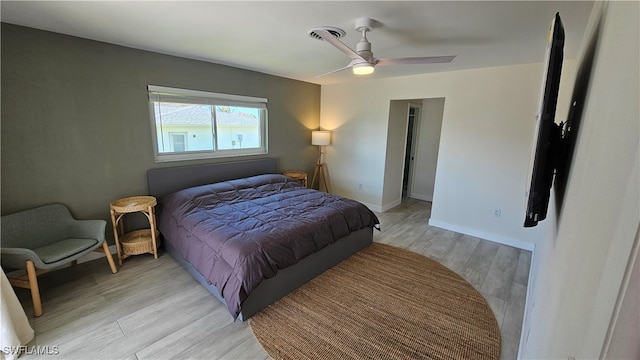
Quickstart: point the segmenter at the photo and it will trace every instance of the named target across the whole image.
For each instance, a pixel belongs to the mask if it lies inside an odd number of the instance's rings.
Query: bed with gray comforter
[[[276,174],[265,174],[188,188],[163,197],[158,214],[158,227],[174,256],[196,270],[201,280],[216,288],[234,318],[242,312],[242,305],[252,292],[267,280],[275,277],[285,269],[292,268],[326,248],[348,247],[353,245],[338,243],[351,241],[352,234],[366,233],[370,244],[372,229],[378,225],[378,218],[367,207],[357,201],[303,187],[297,182],[285,176]]]

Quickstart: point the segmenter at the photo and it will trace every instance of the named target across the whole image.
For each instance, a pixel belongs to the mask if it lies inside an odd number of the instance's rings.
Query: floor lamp
[[[318,145],[318,156],[313,177],[311,183],[311,188],[314,188],[315,183],[318,178],[318,189],[320,189],[320,180],[323,183],[327,192],[331,192],[327,182],[326,167],[322,160],[323,151],[323,146],[330,145],[331,131],[312,131],[312,145]]]

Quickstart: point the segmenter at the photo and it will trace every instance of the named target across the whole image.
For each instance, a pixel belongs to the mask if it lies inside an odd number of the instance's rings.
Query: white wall
[[[640,240],[640,230],[636,236],[635,245],[635,251],[627,268],[627,276],[620,295],[618,306],[614,311],[614,320],[610,328],[611,332],[603,358],[606,359],[640,359],[640,260],[638,257],[638,247]]]
[[[531,248],[542,232],[539,228],[524,230],[524,197],[542,74],[542,64],[521,65],[479,69],[377,80],[363,80],[351,83],[327,85],[321,87],[321,126],[334,131],[334,143],[327,150],[327,161],[334,192],[360,201],[376,209],[385,208],[383,194],[390,100],[405,99],[445,98],[441,136],[431,221],[434,225],[493,240]],[[575,62],[570,60],[564,65],[558,113],[567,115],[570,94]],[[494,209],[501,209],[501,218],[494,218]],[[544,56],[545,36],[541,45],[541,61]]]
[[[384,171],[384,162],[386,155],[387,129],[389,113],[389,97],[378,94],[380,90],[377,86],[369,87],[334,86],[321,87],[321,116],[323,120],[320,125],[323,129],[332,130],[332,145],[326,147],[326,163],[333,192],[361,201],[375,210],[381,208],[382,202]]]
[[[562,209],[552,209],[559,217],[536,248],[537,266],[537,277],[533,286],[530,335],[524,339],[521,356],[528,359],[566,359],[570,356],[580,359],[594,359],[600,357],[630,257],[631,250],[640,224],[640,125],[639,56],[640,30],[639,21],[640,3],[634,2],[596,3],[583,45],[583,52],[593,39],[598,40],[574,157]],[[601,34],[595,32],[597,21],[602,16]],[[636,347],[639,340],[637,332],[631,339]],[[637,304],[639,293],[632,297]]]

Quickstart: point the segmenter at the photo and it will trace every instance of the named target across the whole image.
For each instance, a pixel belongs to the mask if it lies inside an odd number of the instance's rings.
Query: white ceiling
[[[377,67],[372,77],[377,78],[473,68],[543,62],[548,27],[555,13],[559,11],[566,30],[565,58],[575,58],[594,2],[562,1],[441,1],[134,1],[1,1],[1,21],[140,49],[238,67],[319,84],[359,80],[348,69],[319,79],[315,76],[346,66],[350,59],[328,43],[308,37],[307,32],[314,27],[324,25],[339,27],[348,33],[341,40],[353,49],[361,36],[354,28],[355,19],[366,16],[374,19],[380,24],[368,34],[375,57],[382,58],[425,56],[458,55],[450,64],[409,65]]]

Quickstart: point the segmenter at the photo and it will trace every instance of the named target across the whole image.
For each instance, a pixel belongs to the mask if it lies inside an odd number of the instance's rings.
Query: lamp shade
[[[312,131],[312,145],[316,145],[323,146],[330,145],[331,132],[329,131]]]

